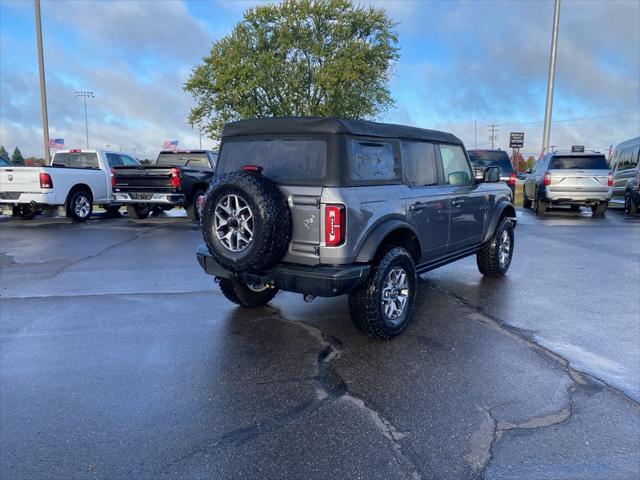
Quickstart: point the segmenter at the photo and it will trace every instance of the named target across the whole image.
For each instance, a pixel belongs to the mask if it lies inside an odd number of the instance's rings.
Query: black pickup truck
[[[217,152],[206,150],[167,150],[160,152],[154,165],[125,166],[113,168],[112,182],[114,202],[126,204],[129,217],[137,219],[146,218],[152,211],[167,210],[176,207],[184,207],[192,221],[199,221],[198,207],[214,175],[217,157]]]

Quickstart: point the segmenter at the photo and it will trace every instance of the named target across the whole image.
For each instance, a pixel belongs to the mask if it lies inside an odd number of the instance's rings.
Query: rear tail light
[[[82,150],[80,149],[73,149],[69,150],[69,153],[81,153]]]
[[[171,186],[176,189],[180,188],[181,186],[181,169],[174,166],[171,170]]]
[[[516,180],[517,178],[515,173],[511,173],[509,177],[508,184],[508,185],[513,186],[517,185],[516,184]]]
[[[325,240],[326,246],[333,247],[338,246],[344,243],[345,235],[345,207],[342,205],[325,205]]]
[[[254,165],[244,165],[243,167],[242,165],[242,170],[248,172],[260,172],[264,169],[260,166]]]
[[[549,186],[551,184],[552,176],[550,172],[546,172],[544,175],[544,184],[545,186]]]
[[[112,188],[116,187],[116,173],[114,168],[112,166],[111,171],[111,184]]]
[[[613,186],[613,174],[614,173],[610,172],[608,174],[608,186],[611,187]]]
[[[53,188],[53,183],[50,174],[44,172],[40,172],[39,175],[40,188],[45,189],[49,189]]]

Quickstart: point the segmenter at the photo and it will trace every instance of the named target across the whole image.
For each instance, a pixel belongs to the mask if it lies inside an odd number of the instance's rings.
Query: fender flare
[[[382,241],[390,234],[396,230],[401,229],[406,229],[411,231],[415,236],[421,249],[420,238],[415,228],[406,222],[398,219],[390,219],[385,221],[384,221],[373,227],[367,235],[365,240],[359,250],[355,261],[358,263],[368,263],[373,259]]]
[[[512,220],[515,228],[517,221],[515,207],[507,200],[503,200],[496,205],[492,216],[489,222],[483,238],[482,243],[489,241],[493,236],[498,224],[502,217],[506,216]]]

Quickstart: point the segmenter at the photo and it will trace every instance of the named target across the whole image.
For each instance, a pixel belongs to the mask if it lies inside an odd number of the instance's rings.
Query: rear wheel
[[[597,217],[602,216],[604,216],[608,206],[608,202],[606,202],[591,207],[592,213],[592,215]]]
[[[498,278],[504,276],[507,272],[510,266],[514,248],[514,232],[512,222],[507,218],[503,218],[499,224],[492,238],[489,242],[485,243],[477,254],[477,265],[480,272],[484,275],[489,277]]]
[[[186,211],[188,216],[191,220],[195,222],[199,222],[200,218],[199,211],[204,199],[205,194],[205,190],[199,190],[194,193],[189,204],[185,206]]]
[[[256,307],[265,305],[271,301],[278,292],[277,288],[270,287],[263,284],[251,285],[232,279],[219,278],[219,283],[220,289],[224,296],[230,301],[244,307]]]
[[[34,218],[39,212],[34,206],[30,205],[20,205],[13,208],[13,215],[18,216],[23,220],[30,220]]]
[[[547,210],[549,205],[548,203],[536,198],[534,206],[534,208],[536,215],[540,215],[546,213]]]
[[[76,222],[83,222],[90,218],[93,207],[91,194],[85,190],[78,190],[72,193],[71,193],[68,199],[66,210],[67,216]]]
[[[625,214],[631,215],[635,215],[636,214],[638,209],[638,205],[633,202],[630,192],[626,192],[625,194],[624,203],[624,210]]]
[[[523,194],[523,207],[529,209],[532,207],[532,201],[526,197],[526,194]]]
[[[372,337],[382,339],[388,339],[396,336],[406,329],[410,321],[416,293],[418,281],[413,258],[404,248],[396,247],[387,252],[373,267],[371,274],[365,284],[355,291],[349,294],[349,307],[351,319],[356,328],[362,332]]]
[[[147,205],[141,204],[134,204],[132,205],[127,205],[127,212],[130,218],[137,219],[144,219],[148,217],[151,211],[151,207]]]

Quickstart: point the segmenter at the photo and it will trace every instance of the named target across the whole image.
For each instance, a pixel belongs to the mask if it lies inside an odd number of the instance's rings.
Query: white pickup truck
[[[3,211],[7,208],[25,219],[33,218],[40,211],[53,208],[64,207],[65,214],[76,222],[86,221],[91,215],[94,204],[105,208],[107,212],[117,210],[121,205],[113,202],[112,193],[113,167],[140,165],[133,156],[122,152],[83,149],[57,150],[49,166],[37,167],[7,166],[0,167],[0,205]]]

